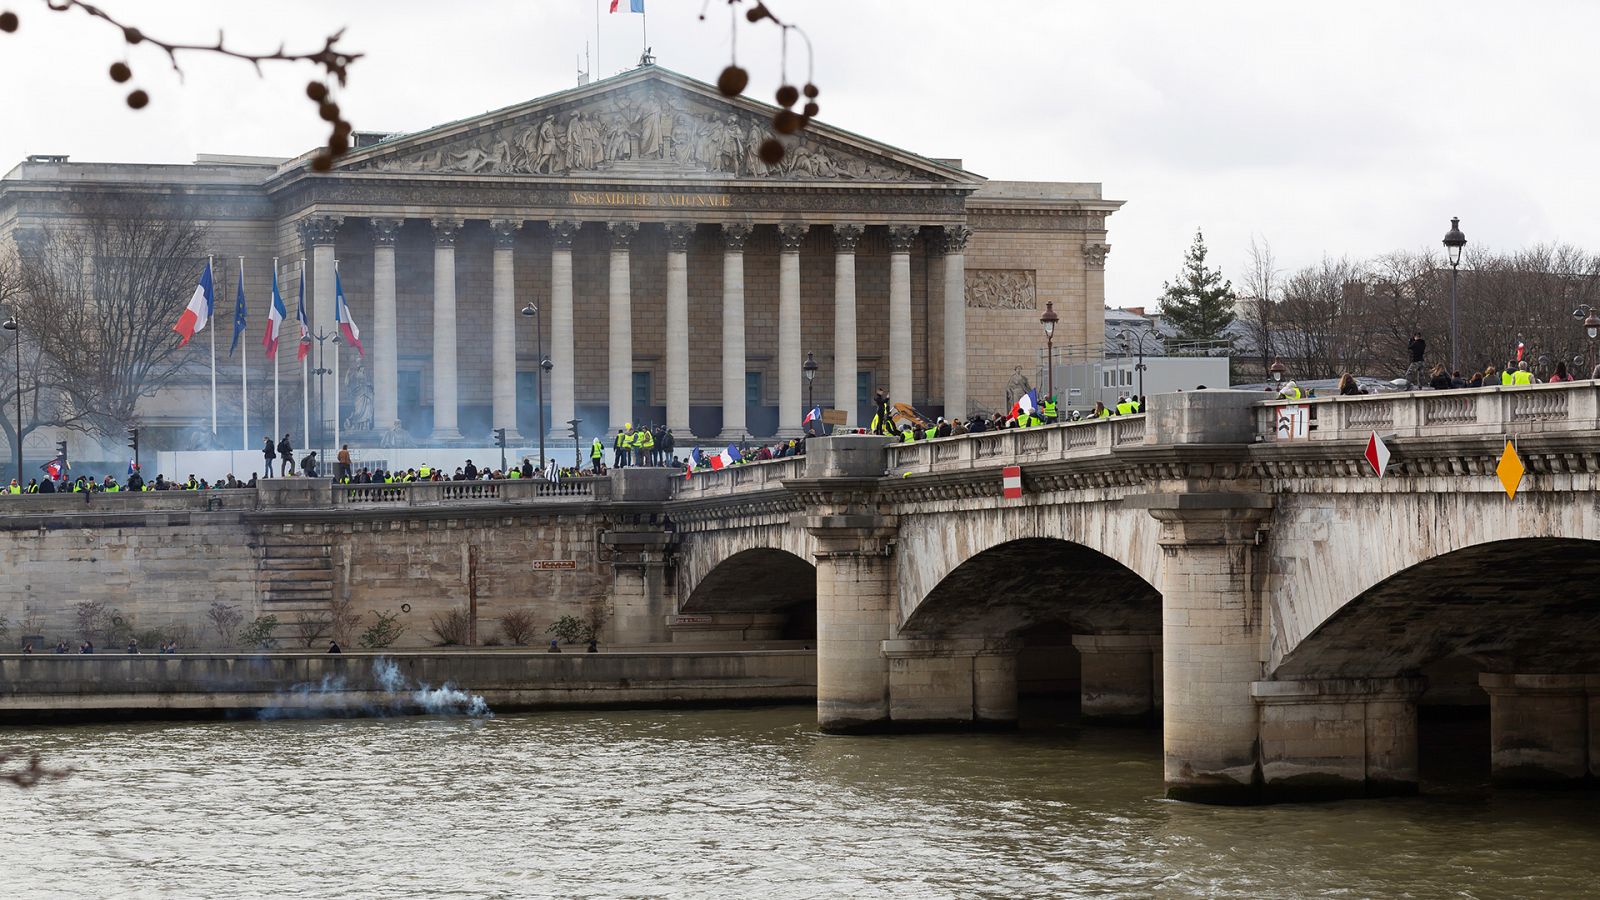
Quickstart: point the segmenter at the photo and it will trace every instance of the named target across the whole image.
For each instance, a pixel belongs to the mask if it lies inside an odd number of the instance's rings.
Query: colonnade
[[[607,433],[613,433],[631,419],[633,370],[631,244],[641,228],[640,221],[549,220],[551,239],[550,320],[550,434],[559,436],[576,414],[576,349],[572,245],[581,229],[603,229],[608,248]],[[458,430],[458,399],[456,242],[466,222],[461,218],[430,218],[433,239],[432,396],[435,428],[427,440],[444,445],[474,439]],[[746,334],[745,245],[757,223],[722,221],[721,394],[724,439],[741,440],[746,430]],[[382,433],[399,425],[395,243],[404,220],[377,216],[367,219],[374,246],[372,364],[374,428]],[[515,239],[525,220],[498,217],[487,222],[495,240],[492,273],[492,426],[517,437]],[[780,247],[778,290],[778,376],[781,435],[797,436],[804,416],[800,254],[811,224],[777,223]],[[685,436],[690,430],[688,247],[698,222],[684,221],[661,224],[666,234],[666,425]],[[862,424],[870,413],[855,408],[858,365],[856,255],[864,224],[830,224],[834,256],[834,405]],[[943,394],[945,415],[966,413],[965,246],[971,231],[964,225],[944,225],[936,245],[943,258]],[[889,225],[889,387],[893,398],[911,400],[913,373],[910,254],[922,226]],[[314,215],[299,226],[314,262],[313,315],[318,323],[333,323],[335,247],[342,217]]]

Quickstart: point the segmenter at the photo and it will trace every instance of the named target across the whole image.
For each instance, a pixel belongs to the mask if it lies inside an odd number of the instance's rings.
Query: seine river
[[[1575,897],[1597,893],[1600,826],[1593,795],[1488,793],[1468,780],[1422,798],[1254,808],[1216,808],[1161,800],[1158,737],[1153,733],[1054,725],[1009,734],[843,738],[816,734],[807,706],[722,711],[569,712],[499,716],[143,724],[0,730],[0,743],[38,747],[51,762],[78,767],[72,779],[24,791],[0,785],[0,883],[5,896],[475,896],[810,898],[856,897]]]

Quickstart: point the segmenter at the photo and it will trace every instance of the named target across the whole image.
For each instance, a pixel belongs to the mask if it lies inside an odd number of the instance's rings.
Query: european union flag
[[[238,345],[240,336],[245,330],[247,318],[245,295],[243,288],[243,270],[241,265],[240,278],[237,285],[233,340],[229,352],[231,356]]]

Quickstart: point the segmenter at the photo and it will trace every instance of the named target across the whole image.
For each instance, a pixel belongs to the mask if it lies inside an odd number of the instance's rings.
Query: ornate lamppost
[[[1596,377],[1595,373],[1600,371],[1600,361],[1596,357],[1596,342],[1600,337],[1600,309],[1588,304],[1582,304],[1571,313],[1575,319],[1581,319],[1582,326],[1589,341],[1589,360],[1597,362],[1595,368],[1590,374],[1591,378]]]
[[[1283,363],[1280,358],[1276,358],[1268,370],[1274,384],[1281,385],[1288,369]]]
[[[553,365],[550,359],[543,354],[542,321],[539,308],[530,302],[520,309],[521,316],[534,318],[536,337],[536,354],[539,358],[540,371],[537,382],[536,419],[536,428],[538,432],[540,463],[541,469],[546,465],[545,448],[545,429],[543,412],[545,383]]]
[[[1463,249],[1467,242],[1464,234],[1459,227],[1459,217],[1451,217],[1451,227],[1444,237],[1442,242],[1446,249],[1451,268],[1450,291],[1451,377],[1459,370],[1459,355],[1457,297],[1457,272]]]
[[[1138,375],[1138,393],[1142,409],[1144,395],[1143,376],[1146,366],[1143,361],[1143,340],[1146,333],[1144,329],[1132,330],[1125,329],[1119,332],[1119,338],[1126,344],[1131,338],[1136,341],[1137,355],[1136,371]]]
[[[23,475],[22,424],[22,396],[20,376],[20,327],[16,316],[12,315],[1,326],[7,331],[12,332],[15,339],[15,391],[16,437],[15,462],[18,482],[20,485]]]
[[[819,367],[815,360],[813,352],[807,352],[802,368],[807,390],[807,410],[815,409],[813,387]]]
[[[1046,309],[1039,319],[1040,323],[1043,328],[1047,344],[1046,370],[1047,378],[1047,396],[1049,402],[1054,402],[1053,367],[1053,333],[1060,317],[1053,311],[1053,301],[1047,301]]]

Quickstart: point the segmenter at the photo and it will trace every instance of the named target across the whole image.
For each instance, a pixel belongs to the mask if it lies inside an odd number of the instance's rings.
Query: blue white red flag
[[[809,422],[820,419],[821,413],[820,405],[807,413],[802,422],[802,425],[808,424]]]
[[[364,357],[364,349],[359,339],[359,331],[351,316],[342,288],[342,283],[336,270],[335,275],[335,297],[336,301],[335,316],[337,322],[346,342],[354,346],[360,355]]]
[[[186,344],[194,334],[203,330],[210,318],[214,301],[213,280],[211,265],[209,259],[186,308],[172,329],[181,336],[180,347]]]
[[[1010,416],[1014,418],[1023,413],[1031,415],[1038,410],[1036,389],[1031,389],[1018,399],[1010,411]]]
[[[286,316],[286,309],[281,295],[275,266],[272,278],[272,289],[268,320],[263,339],[263,345],[269,358],[275,357],[277,353],[282,324]]]

